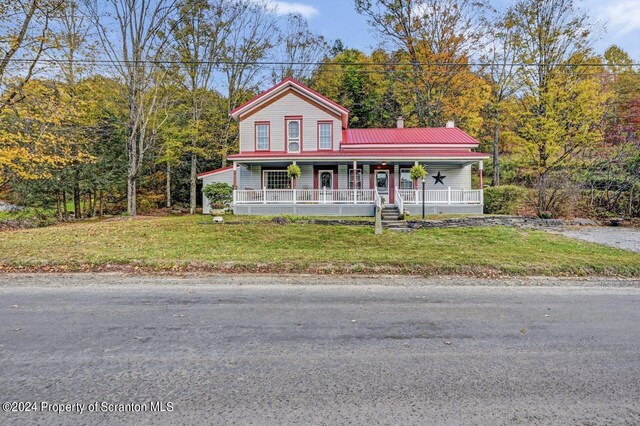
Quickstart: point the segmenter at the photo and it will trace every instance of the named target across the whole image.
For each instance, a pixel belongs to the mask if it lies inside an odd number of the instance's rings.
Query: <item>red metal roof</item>
[[[327,151],[318,151],[304,152],[297,154],[289,154],[285,152],[250,152],[239,154],[230,155],[227,159],[258,159],[285,158],[289,160],[294,160],[298,158],[328,158],[343,157],[348,159],[357,158],[382,157],[395,158],[422,158],[426,157],[431,158],[488,158],[489,154],[477,152],[466,151],[461,149],[452,150],[434,150],[428,149],[418,150],[396,149],[374,150],[369,150],[349,149],[351,150]]]
[[[255,101],[266,96],[275,91],[279,88],[285,85],[290,84],[297,85],[301,90],[307,91],[311,93],[337,108],[347,113],[350,111],[346,108],[307,86],[290,77],[283,80],[279,83],[267,90],[261,93],[255,97],[232,110],[229,114],[232,115],[238,111],[244,108]]]
[[[228,170],[233,168],[233,166],[228,166],[226,167],[225,167],[209,171],[203,172],[199,174],[197,174],[197,177],[200,178],[209,175],[214,174]]]
[[[343,130],[343,138],[342,145],[376,144],[456,144],[477,145],[479,142],[460,129],[455,128],[385,128],[351,129]]]

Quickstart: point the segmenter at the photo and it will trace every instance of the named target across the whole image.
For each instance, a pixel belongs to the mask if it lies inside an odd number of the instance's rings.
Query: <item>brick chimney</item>
[[[404,120],[402,116],[399,116],[397,119],[397,128],[404,128]]]

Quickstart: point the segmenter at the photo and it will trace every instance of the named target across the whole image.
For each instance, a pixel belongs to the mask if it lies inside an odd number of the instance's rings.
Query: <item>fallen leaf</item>
[[[446,345],[451,345],[451,341],[445,340],[443,340],[443,343]]]
[[[519,331],[523,334],[525,334],[527,332],[526,328],[523,328]]]

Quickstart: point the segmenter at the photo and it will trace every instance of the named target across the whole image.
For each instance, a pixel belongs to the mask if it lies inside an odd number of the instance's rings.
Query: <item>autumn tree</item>
[[[168,35],[172,33],[169,27],[176,8],[176,0],[108,0],[104,1],[88,0],[90,15],[97,30],[97,34],[106,56],[110,59],[112,67],[122,80],[126,91],[123,95],[128,107],[127,146],[128,159],[127,182],[127,213],[132,216],[137,215],[137,184],[145,160],[145,156],[156,140],[151,137],[149,123],[161,104],[161,88],[167,77],[167,71],[157,65],[164,59],[169,41]]]
[[[450,104],[447,112],[446,102],[456,96],[463,95],[467,89],[476,90],[478,82],[469,66],[469,59],[480,50],[482,45],[484,28],[482,24],[485,7],[481,2],[466,0],[355,0],[356,10],[367,17],[370,24],[386,44],[395,49],[400,49],[399,62],[409,64],[400,68],[405,71],[406,78],[404,87],[408,88],[412,107],[411,113],[415,114],[418,126],[442,127],[444,121],[451,118],[444,115],[454,112],[463,120],[467,117],[466,112],[473,112],[477,117],[480,111],[465,111],[460,109],[461,105]]]
[[[500,185],[500,163],[499,159],[500,149],[500,132],[504,115],[502,114],[507,106],[507,101],[518,91],[518,81],[516,77],[518,69],[517,65],[518,57],[518,46],[519,40],[517,28],[514,21],[513,11],[507,11],[503,13],[498,13],[494,18],[488,34],[489,41],[481,58],[482,62],[486,64],[481,71],[489,86],[489,96],[485,111],[488,116],[487,125],[490,129],[492,140],[493,173],[492,186]]]
[[[381,50],[376,50],[369,56],[355,49],[343,49],[332,57],[327,59],[318,68],[311,80],[311,86],[316,90],[349,109],[350,113],[350,127],[358,128],[375,127],[390,127],[395,126],[397,117],[401,114],[401,108],[394,95],[394,81],[390,76],[393,72],[393,67],[385,64],[389,62],[388,54]]]
[[[190,0],[179,5],[178,11],[173,29],[175,44],[172,50],[179,64],[177,72],[182,86],[188,93],[189,101],[190,119],[187,125],[189,143],[185,147],[184,151],[190,155],[190,211],[193,215],[196,209],[197,159],[208,155],[208,146],[211,142],[211,136],[205,133],[202,118],[203,109],[209,107],[206,103],[207,92],[212,88],[214,81],[214,70],[222,57],[226,38],[230,30],[237,11],[228,0]]]
[[[272,71],[272,82],[275,84],[287,77],[291,77],[306,83],[317,66],[316,63],[322,60],[329,50],[329,46],[324,37],[311,31],[306,20],[299,14],[289,14],[283,31],[277,44],[280,48],[276,55],[281,63],[275,66]]]
[[[51,24],[55,16],[65,3],[61,0],[1,0],[0,5],[0,89],[3,93],[0,97],[0,111],[24,99],[23,89],[36,72],[42,54],[54,44],[51,32]]]
[[[603,110],[603,100],[597,77],[598,69],[591,59],[592,26],[586,14],[575,7],[573,0],[520,0],[509,10],[514,19],[514,25],[519,34],[518,58],[524,65],[519,72],[519,80],[522,88],[521,111],[517,126],[518,133],[537,182],[538,196],[538,212],[545,212],[550,206],[547,198],[548,180],[552,171],[567,167],[582,152],[601,137],[598,126]]]

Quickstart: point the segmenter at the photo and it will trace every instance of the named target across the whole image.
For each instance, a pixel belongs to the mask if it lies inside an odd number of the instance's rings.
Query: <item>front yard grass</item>
[[[284,226],[265,221],[238,225],[226,224],[222,225],[202,224],[211,220],[208,216],[191,216],[142,218],[138,220],[121,219],[63,224],[44,228],[0,232],[0,269],[9,271],[18,269],[59,271],[72,270],[102,270],[207,271],[346,273],[393,273],[422,274],[457,273],[479,275],[503,274],[520,275],[607,275],[640,276],[640,255],[616,249],[571,239],[546,232],[503,227],[426,229],[407,234],[385,231],[383,235],[374,235],[372,226],[334,226],[291,223]]]

